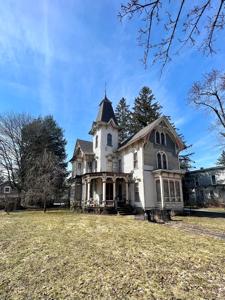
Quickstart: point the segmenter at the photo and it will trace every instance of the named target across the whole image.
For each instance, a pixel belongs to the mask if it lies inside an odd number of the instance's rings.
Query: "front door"
[[[106,200],[113,200],[113,183],[109,182],[110,183],[106,183]]]

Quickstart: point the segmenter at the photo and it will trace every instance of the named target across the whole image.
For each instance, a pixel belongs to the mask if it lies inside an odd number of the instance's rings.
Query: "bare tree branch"
[[[157,1],[129,0],[126,4],[122,4],[118,15],[121,20],[127,17],[130,19],[136,18],[141,21],[138,31],[138,35],[139,45],[144,48],[143,62],[146,68],[150,54],[152,63],[158,62],[162,63],[162,70],[168,63],[172,59],[173,55],[177,53],[179,48],[183,48],[189,41],[192,45],[196,45],[198,50],[202,50],[204,54],[212,54],[216,52],[214,44],[215,40],[215,32],[218,32],[224,29],[225,21],[225,0],[221,0],[213,1],[211,0],[193,1],[193,3],[183,0],[176,3],[169,1],[155,0]],[[206,36],[204,39],[205,29],[207,29]],[[152,32],[157,32],[158,34],[153,35]]]

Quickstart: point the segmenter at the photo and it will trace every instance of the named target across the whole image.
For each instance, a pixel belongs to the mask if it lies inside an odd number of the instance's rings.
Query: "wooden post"
[[[87,201],[89,205],[90,203],[90,187],[91,181],[92,180],[88,179],[88,184],[87,197]]]
[[[103,206],[107,205],[106,204],[106,179],[102,179],[103,187]]]
[[[163,182],[162,175],[159,176],[160,180],[160,185],[161,199],[161,207],[163,211],[164,208],[164,195]]]
[[[126,179],[125,183],[126,187],[126,204],[129,204],[129,193],[128,186],[128,182]]]
[[[116,200],[117,202],[116,197],[116,178],[113,178],[113,193],[114,207],[118,206],[117,205]]]

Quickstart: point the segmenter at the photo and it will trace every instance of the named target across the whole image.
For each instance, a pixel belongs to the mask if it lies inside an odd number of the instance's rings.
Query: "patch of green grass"
[[[7,299],[95,299],[224,299],[225,267],[224,250],[225,242],[206,237],[192,235],[174,228],[146,222],[138,221],[130,217],[106,216],[95,215],[75,214],[65,211],[56,212],[19,212],[8,215],[0,212],[0,300]]]
[[[179,220],[183,222],[184,223],[195,225],[202,227],[220,232],[225,233],[225,218],[216,218],[198,217],[179,216],[177,216],[173,219],[175,220]]]

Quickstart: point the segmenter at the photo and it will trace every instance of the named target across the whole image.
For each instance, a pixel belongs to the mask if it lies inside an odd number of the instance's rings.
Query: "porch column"
[[[90,203],[90,186],[91,182],[89,178],[87,184],[88,184],[87,189],[87,201],[89,205]]]
[[[164,195],[163,182],[162,175],[159,175],[160,182],[160,186],[161,198],[161,207],[163,211],[164,208]]]
[[[183,192],[182,185],[182,181],[179,181],[180,193],[180,199],[182,203],[183,201]]]
[[[106,179],[102,179],[103,187],[103,197],[102,202],[104,207],[106,204]]]
[[[117,207],[116,198],[116,180],[117,179],[113,178],[113,194],[114,206]]]
[[[126,204],[129,204],[129,193],[128,186],[128,182],[126,179],[125,183],[126,187]]]

